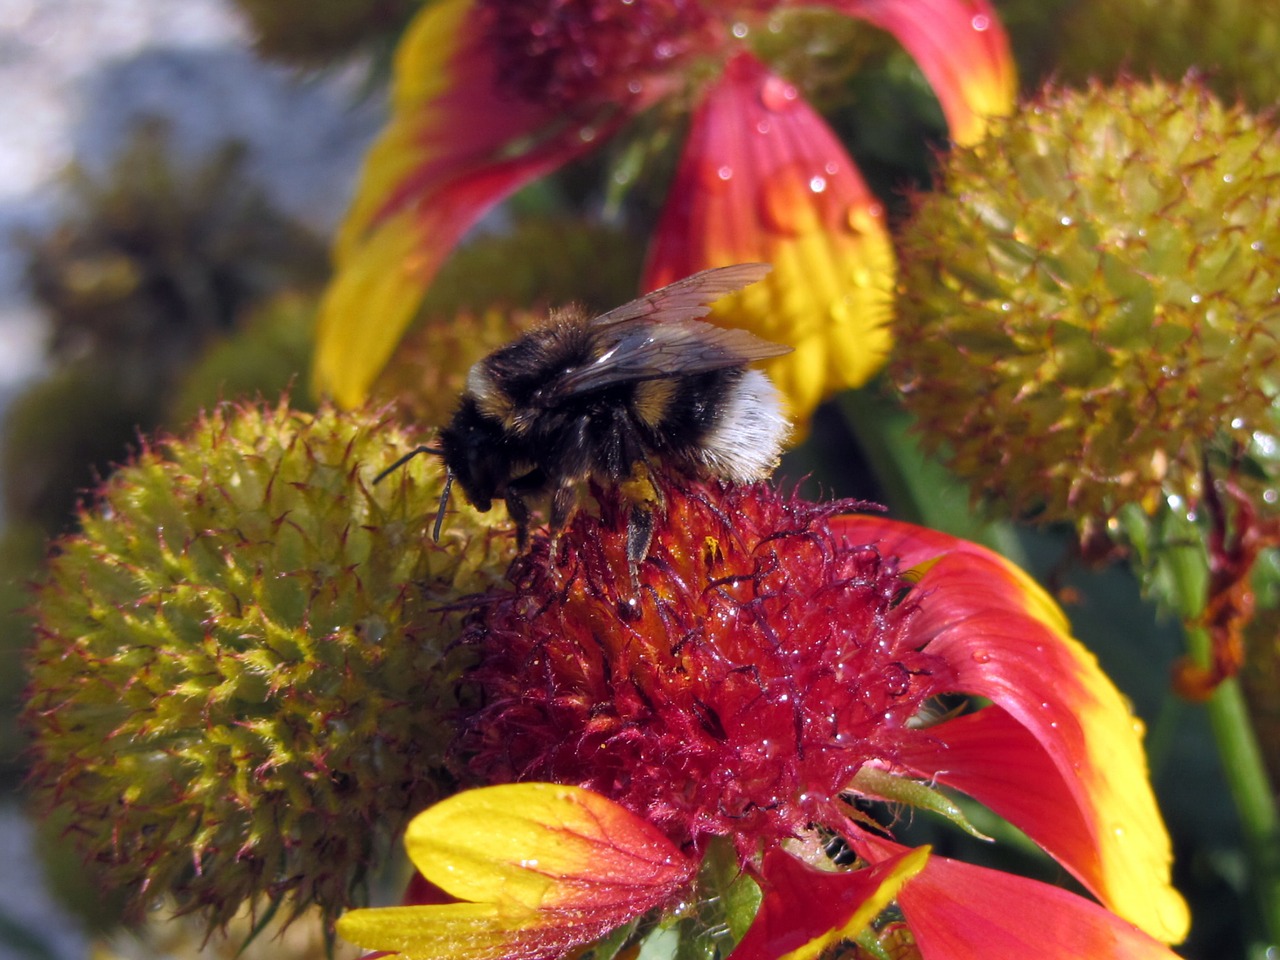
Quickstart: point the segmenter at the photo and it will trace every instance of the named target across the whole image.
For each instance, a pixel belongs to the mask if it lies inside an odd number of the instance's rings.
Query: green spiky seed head
[[[227,407],[200,419],[188,435],[149,448],[105,483],[95,507],[81,514],[82,533],[57,541],[36,601],[37,634],[24,717],[33,737],[33,786],[37,803],[70,823],[69,834],[110,886],[128,891],[137,910],[167,894],[181,911],[202,913],[210,927],[222,926],[244,903],[285,901],[297,911],[314,905],[328,918],[363,898],[363,883],[407,818],[453,787],[443,762],[463,664],[453,640],[461,613],[444,608],[500,579],[513,552],[510,535],[493,533],[475,512],[456,501],[439,544],[431,536],[443,477],[437,457],[419,457],[375,487],[372,478],[416,441],[384,416],[366,412],[298,413],[284,405]]]
[[[938,192],[923,196],[901,239],[903,290],[894,377],[919,422],[923,440],[981,493],[1016,513],[1089,525],[1134,502],[1150,512],[1172,496],[1191,506],[1198,502],[1206,448],[1245,447],[1256,431],[1268,431],[1280,360],[1280,142],[1273,126],[1237,107],[1226,107],[1196,84],[1127,83],[1078,91],[1049,88],[977,146],[950,153]]]

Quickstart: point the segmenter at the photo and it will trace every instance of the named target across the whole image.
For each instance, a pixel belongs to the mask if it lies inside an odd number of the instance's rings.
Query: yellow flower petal
[[[335,245],[335,276],[321,305],[312,381],[317,392],[331,394],[341,406],[359,405],[411,321],[436,271],[464,234],[490,208],[524,185],[590,149],[626,116],[625,109],[594,129],[594,138],[582,137],[580,127],[555,109],[511,97],[495,87],[492,51],[474,0],[445,0],[426,5],[411,25],[397,56],[391,122],[367,156],[353,204]]]
[[[709,267],[752,261],[772,262],[774,270],[764,281],[718,303],[711,317],[727,326],[742,326],[769,340],[793,346],[794,353],[769,362],[765,368],[788,400],[791,414],[803,422],[822,399],[839,390],[863,384],[882,366],[892,341],[889,326],[896,263],[881,207],[864,184],[851,159],[819,116],[799,96],[797,90],[747,54],[731,60],[721,81],[708,91],[693,121],[685,151],[656,234],[644,283],[649,289]]]
[[[423,877],[451,896],[472,902],[353,910],[338,921],[338,933],[345,939],[371,949],[392,950],[420,960],[528,960],[556,956],[577,945],[584,944],[666,902],[690,881],[695,865],[657,828],[611,801],[578,787],[526,782],[479,789],[455,795],[417,816],[407,829],[406,848]]]

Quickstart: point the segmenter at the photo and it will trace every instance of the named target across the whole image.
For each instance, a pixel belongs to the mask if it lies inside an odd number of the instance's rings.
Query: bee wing
[[[624,323],[619,320],[601,341],[603,352],[594,362],[561,374],[555,385],[555,396],[560,399],[628,382],[685,376],[736,366],[789,353],[793,348],[764,340],[745,330],[719,327],[709,323],[691,319],[672,321],[641,318]]]
[[[614,309],[593,319],[591,325],[603,327],[645,318],[655,321],[670,322],[699,318],[707,314],[712,303],[724,296],[737,291],[759,280],[772,270],[771,265],[764,263],[743,263],[724,267],[708,269],[692,275]]]

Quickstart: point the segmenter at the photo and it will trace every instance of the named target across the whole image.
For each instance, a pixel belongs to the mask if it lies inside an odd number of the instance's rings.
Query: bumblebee
[[[744,482],[765,478],[774,468],[790,430],[778,392],[765,375],[747,364],[787,353],[792,348],[765,341],[744,330],[724,328],[699,320],[717,299],[757,281],[771,269],[767,264],[742,264],[702,271],[594,318],[574,307],[552,313],[547,322],[480,360],[470,369],[458,408],[433,447],[419,447],[384,471],[380,478],[420,452],[440,455],[448,472],[434,531],[437,538],[453,482],[477,510],[487,511],[495,499],[502,499],[516,528],[518,547],[525,547],[531,518],[530,501],[549,502],[548,521],[553,535],[562,530],[576,508],[580,489],[589,480],[607,488],[622,488],[631,503],[627,553],[633,565],[646,557],[652,528],[651,505],[661,506],[661,495],[651,479],[659,468],[688,476]]]

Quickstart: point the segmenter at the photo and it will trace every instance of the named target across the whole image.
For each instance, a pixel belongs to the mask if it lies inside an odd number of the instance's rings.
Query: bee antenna
[[[449,499],[454,478],[452,471],[447,471],[443,488],[439,502],[437,514],[433,529],[433,541],[439,542],[445,512]]]
[[[444,451],[438,448],[425,445],[420,445],[399,458],[375,477],[373,481],[374,485],[378,484],[389,475],[419,455],[425,454],[442,455]]]

